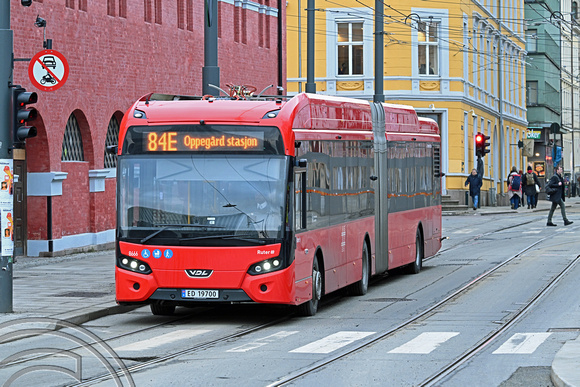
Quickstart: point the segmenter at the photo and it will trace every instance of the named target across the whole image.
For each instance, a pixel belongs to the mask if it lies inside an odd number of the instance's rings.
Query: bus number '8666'
[[[138,256],[138,252],[136,251],[129,251],[128,255],[131,257],[136,257]]]

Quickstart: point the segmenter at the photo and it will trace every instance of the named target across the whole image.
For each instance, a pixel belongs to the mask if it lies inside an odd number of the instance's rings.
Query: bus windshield
[[[188,245],[219,244],[226,240],[231,244],[242,243],[263,243],[267,240],[282,238],[288,170],[288,158],[284,156],[199,154],[127,156],[119,158],[120,184],[118,188],[119,237],[136,243],[169,245],[174,244]]]

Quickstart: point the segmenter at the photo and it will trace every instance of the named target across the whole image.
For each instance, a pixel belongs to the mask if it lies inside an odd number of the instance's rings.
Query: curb
[[[556,355],[552,363],[551,370],[551,379],[556,387],[573,387],[580,386],[580,370],[578,367],[578,355],[580,352],[580,339],[567,341]]]
[[[93,306],[62,314],[54,317],[68,322],[72,324],[78,325],[107,316],[125,313],[143,306],[144,305],[137,305],[123,306],[112,303],[106,306]]]

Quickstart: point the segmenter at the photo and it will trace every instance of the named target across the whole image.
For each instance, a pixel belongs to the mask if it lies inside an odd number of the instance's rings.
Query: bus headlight
[[[118,260],[118,267],[122,268],[126,270],[143,274],[148,274],[152,273],[152,271],[148,264],[144,262],[137,259],[123,256]]]
[[[248,269],[248,274],[252,275],[256,275],[268,273],[282,269],[282,261],[278,258],[271,258],[251,265],[249,271]]]

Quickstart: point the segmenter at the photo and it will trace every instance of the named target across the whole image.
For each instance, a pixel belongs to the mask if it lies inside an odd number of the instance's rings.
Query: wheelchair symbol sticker
[[[143,249],[141,252],[141,254],[142,258],[146,259],[150,257],[151,255],[150,251],[147,249]]]

